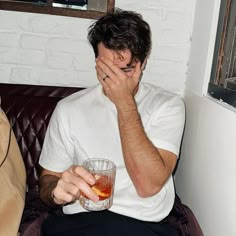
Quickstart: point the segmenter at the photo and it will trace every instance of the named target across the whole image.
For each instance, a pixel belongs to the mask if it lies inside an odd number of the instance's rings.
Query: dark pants
[[[42,226],[42,236],[106,236],[170,236],[179,236],[176,230],[169,225],[165,223],[147,222],[138,220],[118,214],[105,210],[106,211],[80,213],[71,215],[53,216],[49,216],[45,221]]]

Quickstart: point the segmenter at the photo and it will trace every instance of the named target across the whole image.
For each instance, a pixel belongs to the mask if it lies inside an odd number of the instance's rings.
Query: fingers
[[[96,184],[95,183],[95,179],[91,173],[90,173],[85,169],[81,166],[72,166],[70,170],[73,174],[78,176],[80,177],[89,184],[92,185]]]
[[[104,82],[107,77],[108,79],[108,75],[103,72],[101,68],[97,65],[96,64],[95,68],[97,75],[97,77],[102,84],[103,80]]]
[[[129,77],[133,79],[137,83],[140,79],[143,68],[141,68],[141,62],[139,61],[133,66],[120,68],[116,65],[112,61],[107,58],[103,57],[96,59],[96,69],[98,77],[101,83],[103,80],[109,81],[105,79],[108,77],[114,82],[117,83],[119,82],[116,80],[125,80]]]
[[[138,61],[135,67],[135,71],[132,77],[134,81],[138,83],[141,77],[142,71],[141,64],[140,60],[139,63]]]
[[[82,192],[83,193],[90,199],[95,202],[96,202],[100,199],[99,198],[91,188],[91,186],[95,184],[95,180],[93,176],[82,167],[80,166],[72,166],[72,167],[62,173],[62,176],[54,190],[54,195],[58,202],[62,203],[60,204],[72,202],[79,199],[79,198]]]
[[[56,187],[53,192],[54,200],[57,204],[62,204],[74,202],[75,200],[79,199],[80,193],[79,189],[74,187],[75,186],[69,183],[64,182],[63,179],[60,179]]]
[[[100,80],[101,84],[103,80],[105,82],[103,79],[105,78],[105,80],[108,81],[106,78],[109,77],[110,81],[116,83],[119,82],[118,79],[122,79],[127,78],[127,75],[116,65],[110,60],[106,58],[102,57],[96,59],[96,68],[99,80]]]
[[[106,91],[110,89],[108,88],[112,86],[117,82],[112,81],[114,80],[110,78],[109,75],[105,74],[104,72],[99,65],[96,65],[97,77],[103,87]],[[113,76],[112,76],[113,79],[115,77]]]

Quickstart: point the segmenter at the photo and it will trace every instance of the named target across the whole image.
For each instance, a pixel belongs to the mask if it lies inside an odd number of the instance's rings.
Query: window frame
[[[27,2],[17,2],[9,0],[0,0],[0,10],[6,10],[24,12],[36,13],[54,15],[66,16],[71,17],[75,17],[91,19],[96,19],[103,16],[108,12],[112,12],[114,10],[115,4],[115,0],[107,0],[107,11],[105,12],[96,11],[88,10],[81,10],[68,8],[54,7],[52,5],[53,1],[51,0],[47,0],[47,4],[39,4]]]
[[[221,1],[220,11],[219,16],[217,32],[216,37],[215,47],[212,66],[210,81],[208,85],[208,94],[212,97],[228,104],[236,108],[236,90],[229,89],[219,84],[220,78],[219,80],[220,72],[222,66],[224,54],[225,44],[226,44],[225,39],[227,32],[227,26],[230,10],[231,4],[231,0],[227,0],[225,1]]]

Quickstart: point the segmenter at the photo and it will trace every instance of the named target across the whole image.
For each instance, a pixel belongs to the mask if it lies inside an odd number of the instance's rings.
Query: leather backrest
[[[30,85],[8,84],[0,84],[1,107],[6,114],[11,124],[17,140],[26,167],[27,185],[28,190],[34,190],[38,191],[38,186],[39,168],[38,161],[43,143],[46,130],[52,113],[58,101],[67,96],[84,88],[60,87],[50,86]]]

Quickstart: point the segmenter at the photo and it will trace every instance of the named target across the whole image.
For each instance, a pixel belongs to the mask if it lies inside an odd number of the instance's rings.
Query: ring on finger
[[[105,81],[106,78],[109,78],[109,76],[107,75],[101,80]]]

